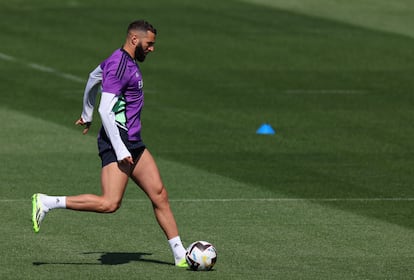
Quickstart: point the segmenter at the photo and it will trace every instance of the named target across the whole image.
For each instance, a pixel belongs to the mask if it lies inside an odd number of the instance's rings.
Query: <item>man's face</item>
[[[135,59],[140,62],[142,62],[145,60],[146,56],[149,52],[153,52],[155,49],[154,45],[156,37],[155,34],[150,31],[147,31],[147,33],[140,33],[144,35],[142,36],[137,37],[138,39],[139,37],[137,45],[135,49]]]

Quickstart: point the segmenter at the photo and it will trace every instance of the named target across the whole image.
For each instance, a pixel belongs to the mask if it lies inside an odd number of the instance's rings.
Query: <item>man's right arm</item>
[[[81,116],[82,119],[84,123],[88,123],[92,122],[93,117],[93,113],[96,100],[96,97],[100,87],[102,80],[102,70],[100,66],[100,65],[97,67],[90,73],[89,78],[84,91],[83,104],[83,110]]]

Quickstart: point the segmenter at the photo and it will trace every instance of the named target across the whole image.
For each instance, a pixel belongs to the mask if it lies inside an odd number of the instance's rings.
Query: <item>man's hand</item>
[[[91,122],[84,122],[82,118],[80,118],[74,123],[77,125],[85,126],[84,127],[83,132],[82,132],[84,135],[87,134],[91,125]]]
[[[121,159],[121,163],[132,165],[134,165],[134,162],[132,157],[131,156],[127,156],[129,157],[125,157],[122,161]]]

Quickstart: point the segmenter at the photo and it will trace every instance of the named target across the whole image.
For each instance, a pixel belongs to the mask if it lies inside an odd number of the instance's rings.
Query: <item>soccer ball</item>
[[[205,270],[211,270],[215,264],[217,259],[217,253],[215,247],[211,243],[204,241],[196,241],[190,245],[187,249],[186,260],[188,264],[191,269],[196,271]]]

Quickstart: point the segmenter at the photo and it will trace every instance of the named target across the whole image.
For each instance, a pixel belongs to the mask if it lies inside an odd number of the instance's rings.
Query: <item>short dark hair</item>
[[[132,30],[147,32],[150,31],[156,35],[157,34],[157,30],[148,22],[144,20],[137,20],[132,22],[131,22],[128,27],[127,32],[128,33]]]

